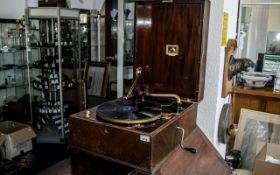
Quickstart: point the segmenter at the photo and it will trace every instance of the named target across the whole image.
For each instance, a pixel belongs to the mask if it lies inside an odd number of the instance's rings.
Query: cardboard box
[[[254,168],[253,175],[280,175],[280,145],[278,144],[276,144],[266,143],[261,150],[260,150],[255,159],[255,163]]]
[[[0,123],[0,149],[2,157],[10,160],[14,157],[19,155],[23,152],[24,153],[28,151],[32,150],[32,138],[36,138],[36,135],[30,126],[25,124],[20,123],[11,121],[5,121]]]

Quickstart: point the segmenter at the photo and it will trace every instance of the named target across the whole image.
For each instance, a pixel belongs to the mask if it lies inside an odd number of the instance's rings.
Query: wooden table
[[[280,93],[274,93],[272,89],[270,88],[257,88],[259,89],[254,88],[238,87],[233,87],[232,94],[233,113],[234,119],[234,123],[238,123],[239,122],[240,110],[242,108],[246,108],[259,111],[277,114],[280,114]]]
[[[189,152],[185,151],[178,147],[170,156],[168,156],[164,162],[154,174],[155,175],[203,175],[207,174],[224,175],[230,175],[231,171],[226,163],[199,128],[198,127],[185,139],[184,144],[185,146],[194,147],[198,150],[197,154],[193,154]],[[86,174],[103,175],[143,175],[143,174],[125,166],[109,161],[96,157],[92,155],[80,152],[81,153],[74,154],[70,157],[43,171],[38,174],[41,175],[82,175]]]

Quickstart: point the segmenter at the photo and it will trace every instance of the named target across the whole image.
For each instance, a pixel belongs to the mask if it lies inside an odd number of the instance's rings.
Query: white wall
[[[73,8],[86,9],[91,10],[93,6],[93,1],[91,0],[72,0],[67,2],[69,3],[70,2],[70,6],[68,7]]]
[[[269,9],[268,25],[268,31],[274,31],[279,32],[280,30],[280,24],[279,19],[280,13],[279,6],[280,8],[279,4],[278,6],[271,6]]]
[[[208,41],[207,61],[206,68],[205,86],[204,99],[199,105],[198,112],[198,117],[197,122],[200,127],[209,139],[214,145],[218,150],[223,157],[225,153],[225,145],[218,143],[217,136],[219,118],[222,106],[228,101],[228,98],[221,98],[222,86],[223,75],[224,57],[224,49],[221,45],[222,30],[223,20],[223,11],[229,12],[228,38],[235,38],[236,28],[237,11],[238,7],[238,1],[218,0],[212,0],[211,2],[210,19]]]
[[[0,11],[0,18],[13,19],[21,19],[23,16],[25,12],[25,7],[27,6],[34,7],[38,6],[38,1],[36,0],[1,0]]]
[[[90,10],[95,9],[99,11],[100,11],[102,7],[105,0],[68,0],[69,3],[70,1],[70,7],[73,8],[85,9]]]
[[[23,0],[1,0],[0,13],[0,18],[20,19],[21,19],[24,14],[25,5],[25,1]]]
[[[102,7],[103,8],[105,8],[105,0],[94,0],[93,3],[93,8],[99,10],[97,11],[102,11]],[[104,10],[106,9],[103,9]]]

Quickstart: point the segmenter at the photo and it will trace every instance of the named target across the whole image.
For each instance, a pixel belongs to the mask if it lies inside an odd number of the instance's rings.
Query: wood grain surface
[[[245,108],[259,111],[277,114],[280,114],[280,93],[274,93],[272,89],[270,88],[258,88],[260,89],[241,87],[233,87],[232,94],[233,94],[232,99],[233,109],[234,123],[238,124],[239,120],[240,112],[241,108]]]
[[[192,154],[183,150],[178,148],[169,156],[165,160],[163,164],[153,173],[142,172],[138,170],[134,170],[119,163],[114,162],[105,160],[95,156],[81,152],[74,153],[68,158],[39,173],[39,175],[50,175],[48,174],[57,175],[82,175],[86,174],[107,175],[171,175],[230,175],[231,171],[229,167],[225,162],[206,137],[198,127],[184,140],[184,145],[187,146],[196,148],[198,152],[197,154]]]
[[[152,91],[157,92],[168,92],[178,94],[182,97],[188,98],[200,101],[203,97],[204,87],[205,67],[207,47],[206,46],[207,41],[209,10],[209,1],[178,1],[179,3],[163,3],[156,1],[158,2],[137,2],[136,7],[136,27],[135,32],[136,37],[135,46],[135,67],[143,67],[143,73],[140,82],[142,88],[148,88]],[[178,45],[179,49],[179,54],[175,56],[170,56],[166,54],[166,49],[167,45]]]

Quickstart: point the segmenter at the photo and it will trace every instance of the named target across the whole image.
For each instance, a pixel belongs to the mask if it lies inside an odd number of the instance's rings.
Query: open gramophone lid
[[[133,104],[132,100],[126,100],[118,99],[118,100],[107,102],[101,105],[97,108],[97,117],[101,119],[112,123],[125,124],[138,124],[151,122],[156,120],[160,118],[161,116],[161,112],[157,111],[149,110],[140,110],[136,107]]]

